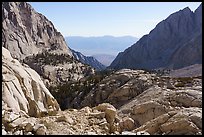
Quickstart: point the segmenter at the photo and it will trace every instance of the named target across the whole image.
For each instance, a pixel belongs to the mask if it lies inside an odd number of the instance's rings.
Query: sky
[[[167,18],[169,15],[186,7],[189,7],[193,12],[202,2],[29,2],[36,11],[46,16],[54,25],[57,30],[61,32],[64,37],[71,36],[87,36],[85,37],[94,36],[102,36],[106,35],[119,36],[123,36],[128,35],[140,38],[144,35],[148,34],[159,22]]]

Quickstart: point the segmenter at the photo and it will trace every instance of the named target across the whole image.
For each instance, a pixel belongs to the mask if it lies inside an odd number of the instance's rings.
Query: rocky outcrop
[[[202,62],[202,20],[202,3],[194,13],[188,8],[184,8],[184,9],[172,14],[167,18],[159,23],[148,35],[144,35],[140,40],[130,47],[123,52],[119,53],[115,60],[111,63],[110,68],[119,69],[123,68],[142,69],[167,69],[165,68],[172,69],[177,69],[191,65],[196,64],[201,64]]]
[[[49,21],[46,17],[41,14],[36,12],[31,6],[31,5],[25,2],[3,2],[2,5],[2,43],[3,47],[7,48],[11,53],[12,57],[17,58],[15,59],[21,60],[30,55],[36,54],[45,50],[59,54],[63,53],[72,56],[72,53],[67,46],[65,41],[63,37],[60,32],[57,31],[51,21]]]
[[[29,5],[25,3],[3,3],[2,14],[3,25],[2,36],[3,43],[2,52],[2,133],[8,135],[24,135],[73,134],[82,134],[93,135],[97,134],[148,135],[161,134],[159,135],[178,134],[188,134],[193,135],[202,134],[202,76],[192,77],[175,77],[163,76],[142,70],[137,70],[123,69],[104,76],[99,75],[81,79],[87,75],[93,74],[94,70],[88,66],[78,62],[68,51],[63,52],[64,46],[60,47],[61,40],[52,36],[58,36],[59,32],[55,34],[55,29],[47,23],[45,17],[35,13]],[[141,39],[149,39],[153,44],[155,39],[160,42],[169,44],[180,51],[184,50],[182,46],[174,47],[176,42],[167,40],[178,36],[177,40],[183,43],[183,39],[190,42],[185,43],[186,47],[191,47],[197,40],[201,39],[201,33],[194,28],[190,27],[192,23],[187,15],[191,14],[195,19],[197,24],[201,26],[200,14],[201,6],[193,13],[187,8],[172,15],[169,18],[158,25],[167,29],[175,30],[171,29],[179,26],[170,22],[179,19],[184,25],[176,30],[173,35],[165,35],[157,29],[153,30],[151,34],[163,35],[166,40],[161,40],[155,35],[146,36]],[[59,105],[44,84],[45,82],[49,86],[65,82],[67,85],[58,86],[62,89],[53,88],[60,97],[64,99],[64,95],[72,95],[73,100],[67,105],[73,104],[82,109],[68,109],[64,111],[60,111]],[[47,49],[30,45],[25,46],[26,41],[32,44],[32,40],[38,37],[46,43],[38,42],[42,45],[47,45]],[[33,21],[33,15],[36,16],[36,21],[40,22],[39,26],[43,27],[48,24],[47,29],[39,30],[38,35],[34,31],[37,23]],[[155,47],[142,40],[138,42],[144,46],[137,46],[150,49]],[[197,38],[193,39],[187,36],[188,31],[194,33]],[[160,54],[155,51],[153,51],[151,56],[145,51],[150,58]],[[16,59],[12,58],[8,50],[3,47],[8,48]],[[17,59],[26,62],[28,65],[20,63]],[[176,59],[169,56],[169,62]],[[57,40],[53,43],[49,43],[52,39]],[[43,77],[44,83],[43,82],[37,72]],[[176,35],[183,31],[186,32],[181,35]],[[68,82],[76,79],[76,83]],[[61,100],[65,104],[70,101]],[[191,30],[184,30],[188,27]],[[167,48],[167,52],[172,51]],[[176,51],[174,55],[179,55]],[[155,48],[160,52],[162,50]],[[49,35],[49,40],[47,41]]]
[[[107,104],[100,104],[100,106],[96,106],[92,108],[88,107],[85,107],[81,109],[70,109],[63,111],[59,111],[58,110],[57,115],[38,118],[32,117],[27,116],[20,113],[20,114],[15,113],[15,112],[4,109],[4,111],[2,111],[2,133],[5,135],[101,135],[120,134],[119,129],[118,122],[119,121],[115,120],[117,116],[116,114],[116,110],[111,104],[105,103]],[[108,110],[114,110],[114,116],[113,113],[109,113],[110,111]],[[6,108],[5,105],[4,108]]]
[[[18,60],[12,58],[9,51],[3,47],[2,48],[2,101],[10,108],[16,113],[18,113],[22,111],[26,112],[29,116],[39,117],[48,114],[53,114],[57,111],[60,110],[58,103],[45,86],[38,73],[26,65],[25,64],[21,64]]]
[[[179,111],[171,111],[160,116],[154,119],[149,121],[140,127],[134,130],[134,132],[145,131],[151,134],[160,134],[162,133],[164,135],[202,135],[202,121],[202,111],[201,109],[193,108],[186,108]]]
[[[105,78],[92,89],[84,98],[81,103],[81,106],[91,106],[105,102],[108,102],[112,104],[117,108],[126,103],[130,100],[144,91],[153,84],[154,79],[156,79],[156,75],[154,74],[149,74],[149,73],[142,70],[136,70],[122,69],[124,70],[120,70]]]
[[[72,106],[78,106],[78,108],[88,106],[93,106],[102,103],[106,102],[110,103],[116,107],[117,108],[119,108],[130,101],[135,97],[139,95],[153,86],[156,85],[163,88],[167,89],[176,90],[181,89],[187,87],[191,87],[202,86],[201,81],[201,77],[178,77],[172,78],[168,76],[160,76],[160,74],[148,72],[143,70],[137,70],[123,69],[118,71],[117,71],[107,76],[97,83],[94,87],[90,88],[90,91],[88,91],[80,90],[74,98],[69,104],[76,104]]]
[[[202,81],[201,77],[176,77],[172,78],[168,76],[161,76],[155,73],[147,72],[143,70],[136,70],[125,69],[114,72],[112,75],[106,77],[100,82],[84,97],[82,101],[79,105],[84,106],[92,106],[95,104],[99,104],[104,102],[108,102],[118,109],[117,113],[120,118],[119,123],[120,131],[123,135],[127,133],[123,131],[131,131],[127,134],[136,134],[140,132],[146,132],[152,135],[153,134],[202,134]],[[198,119],[196,123],[196,119]]]
[[[71,50],[73,55],[76,59],[85,64],[87,64],[91,66],[97,70],[100,70],[98,71],[103,70],[106,68],[105,65],[101,64],[98,60],[91,56],[84,56],[83,54],[72,49]]]
[[[136,97],[128,103],[123,105],[118,112],[121,117],[129,116],[133,119],[136,127],[133,132],[145,131],[152,135],[158,134],[167,135],[185,135],[189,134],[191,135],[202,134],[202,93],[202,89],[199,85],[196,89],[196,87],[192,87],[176,89],[168,89],[157,86],[153,86]]]

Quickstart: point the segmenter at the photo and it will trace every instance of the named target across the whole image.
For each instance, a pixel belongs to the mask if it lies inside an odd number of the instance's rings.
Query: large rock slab
[[[189,135],[187,134],[193,135],[202,134],[202,95],[202,91],[194,89],[194,87],[188,88],[186,87],[182,89],[172,89],[162,88],[157,86],[153,86],[136,97],[128,103],[123,105],[119,110],[118,115],[122,117],[126,116],[130,116],[134,120],[135,126],[134,132],[145,131],[152,135],[157,134],[182,135]]]
[[[23,65],[17,60],[12,58],[9,51],[3,47],[2,48],[2,101],[10,108],[15,112],[25,111],[28,115],[38,117],[45,114],[48,114],[49,111],[56,111],[60,110],[59,105],[55,99],[51,94],[47,88],[45,86],[39,75],[34,70],[27,66],[23,64]]]

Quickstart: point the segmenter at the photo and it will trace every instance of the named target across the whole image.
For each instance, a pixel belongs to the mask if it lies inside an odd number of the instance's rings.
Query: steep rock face
[[[59,53],[57,54],[63,53],[72,56],[71,52],[67,46],[65,41],[63,37],[60,32],[57,31],[52,23],[46,17],[41,14],[36,12],[28,3],[24,2],[3,2],[2,5],[2,43],[3,47],[7,48],[11,53],[12,57],[16,58],[20,60],[24,59],[26,56],[36,54],[43,51],[43,50],[47,50],[50,52]]]
[[[173,68],[177,69],[192,65],[197,64],[202,64],[202,33],[197,34],[199,35],[195,34],[195,36],[193,38],[184,44],[175,51],[173,55],[170,59],[168,64],[169,64],[168,68]]]
[[[91,56],[85,56],[81,53],[73,50],[72,48],[71,50],[73,55],[76,59],[85,64],[87,64],[91,66],[97,70],[104,70],[106,67],[98,61],[98,60]]]
[[[149,34],[142,37],[139,41],[123,52],[119,53],[115,60],[111,63],[110,68],[118,69],[125,68],[148,69],[168,68],[172,69],[176,69],[190,65],[198,63],[202,63],[202,53],[201,49],[202,41],[201,36],[202,38],[202,3],[194,13],[188,8],[184,8],[184,9],[172,14],[166,19],[160,22]],[[189,57],[189,53],[191,54]],[[189,60],[188,61],[183,60]]]
[[[51,21],[41,14],[36,12],[28,3],[22,2],[3,2],[2,5],[2,45],[10,51],[12,57],[18,59],[18,60],[27,64],[39,74],[43,78],[43,82],[48,86],[52,85],[53,86],[59,83],[70,81],[78,80],[82,78],[90,73],[94,73],[94,69],[87,65],[75,60],[70,49],[68,47],[61,33],[57,31]]]
[[[32,69],[24,64],[22,66],[21,63],[17,60],[12,58],[9,51],[3,47],[2,48],[2,101],[10,108],[15,112],[17,113],[21,111],[21,110],[27,113],[28,115],[38,117],[42,116],[44,114],[49,113],[47,114],[52,113],[58,110],[60,110],[58,103],[45,86],[39,75]]]

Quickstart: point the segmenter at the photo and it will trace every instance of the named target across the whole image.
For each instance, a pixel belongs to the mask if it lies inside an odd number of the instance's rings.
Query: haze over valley
[[[107,66],[109,66],[111,63],[115,58],[119,52],[123,51],[131,45],[135,43],[138,39],[138,38],[131,36],[126,36],[116,37],[108,35],[104,36],[86,37],[77,36],[73,36],[65,37],[65,39],[70,48],[71,48],[82,53],[83,55],[87,56],[91,56],[96,57],[97,60],[103,64]]]

